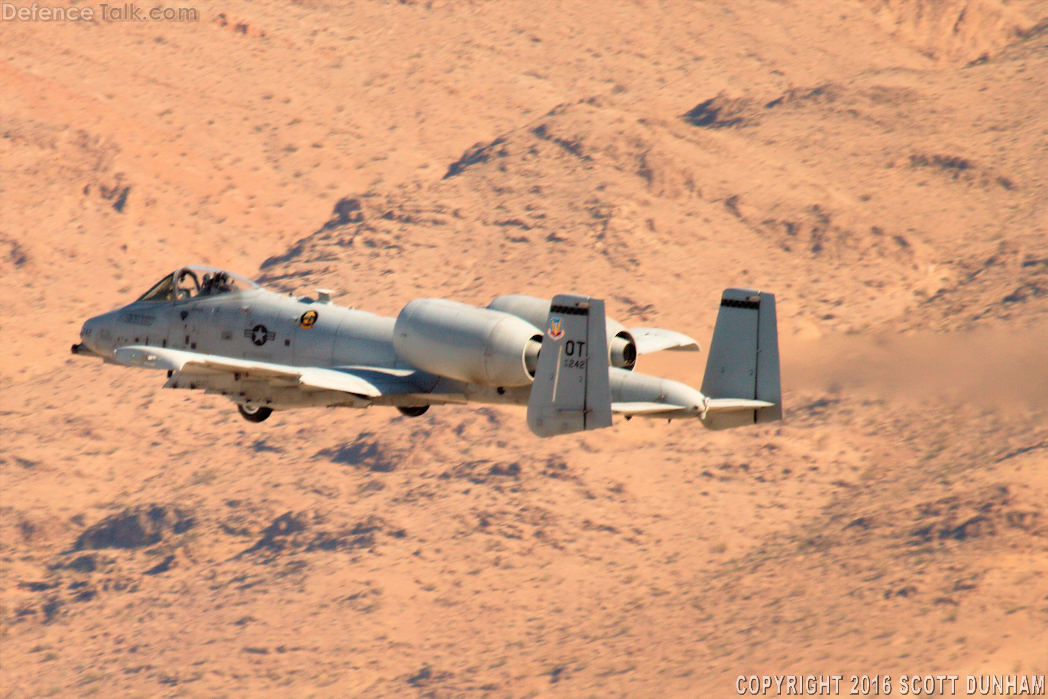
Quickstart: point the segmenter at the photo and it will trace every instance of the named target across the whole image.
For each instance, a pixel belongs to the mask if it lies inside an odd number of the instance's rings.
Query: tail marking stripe
[[[754,301],[736,300],[724,298],[721,302],[720,306],[758,310],[760,306],[759,301]]]
[[[550,313],[570,315],[588,315],[590,309],[586,308],[581,308],[569,306],[556,305],[552,305],[550,309]]]

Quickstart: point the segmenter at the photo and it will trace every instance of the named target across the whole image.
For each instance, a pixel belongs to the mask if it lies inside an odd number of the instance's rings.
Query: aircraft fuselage
[[[551,301],[527,296],[501,296],[483,308],[444,299],[414,299],[394,319],[330,303],[330,292],[319,291],[317,299],[278,294],[232,272],[191,265],[162,278],[134,303],[85,321],[73,353],[96,356],[110,363],[168,371],[167,388],[198,390],[229,397],[248,421],[260,422],[275,410],[303,407],[397,406],[405,415],[420,416],[430,405],[480,403],[528,405],[531,430],[543,437],[608,426],[612,415],[699,419],[711,430],[781,419],[774,295],[743,289],[725,289],[718,317],[721,341],[715,340],[702,391],[668,379],[632,372],[638,354],[665,350],[698,351],[698,344],[687,335],[657,328],[628,328],[605,316],[603,300],[573,294],[559,295]]]

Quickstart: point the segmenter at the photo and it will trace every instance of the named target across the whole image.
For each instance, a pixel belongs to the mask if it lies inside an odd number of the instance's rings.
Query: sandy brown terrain
[[[738,674],[1048,674],[1048,1],[924,0],[543,2],[234,0],[198,3],[199,22],[0,23],[0,410],[0,696],[733,697]],[[721,288],[749,285],[778,293],[787,420],[780,424],[713,434],[692,423],[621,422],[610,430],[545,441],[530,435],[520,409],[440,407],[413,421],[387,409],[294,411],[249,425],[221,398],[160,390],[162,375],[102,365],[68,353],[84,319],[130,301],[166,272],[191,261],[226,267],[291,293],[335,288],[338,302],[392,315],[415,296],[443,296],[482,305],[501,293],[601,295],[623,323],[681,329],[707,345]],[[700,383],[703,357],[644,356],[638,369]],[[342,200],[357,200],[360,213],[339,216]]]

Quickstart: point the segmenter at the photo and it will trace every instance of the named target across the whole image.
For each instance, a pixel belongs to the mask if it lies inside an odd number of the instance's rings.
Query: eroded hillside
[[[739,673],[1046,673],[1048,384],[1042,339],[1048,331],[1048,121],[1039,97],[1048,76],[1045,2],[607,3],[434,2],[201,4],[199,23],[3,23],[0,188],[3,440],[0,449],[0,693],[8,697],[51,695],[328,696],[731,696]],[[393,315],[414,296],[443,296],[482,305],[498,294],[579,291],[602,296],[623,323],[677,328],[708,344],[721,288],[748,284],[778,293],[787,421],[728,433],[704,433],[696,424],[628,421],[602,432],[546,441],[529,434],[520,409],[440,407],[413,421],[387,409],[294,411],[249,425],[221,398],[161,390],[161,376],[93,363],[67,354],[84,319],[126,302],[186,261],[226,267],[299,295],[329,287],[344,304]],[[700,383],[703,358],[650,356],[637,369]]]

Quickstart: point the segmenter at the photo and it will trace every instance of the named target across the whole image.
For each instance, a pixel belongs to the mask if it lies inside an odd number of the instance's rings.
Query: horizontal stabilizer
[[[754,410],[772,407],[776,404],[770,402],[758,400],[734,399],[709,399],[705,406],[705,412],[710,413],[722,413],[738,411]]]
[[[697,407],[684,406],[663,402],[616,402],[611,405],[613,413],[631,416],[671,417],[676,416],[682,417],[711,414],[716,414],[756,410],[773,406],[774,404],[766,401],[739,399],[705,399],[704,403]]]
[[[690,409],[680,406],[666,403],[646,402],[617,402],[611,404],[612,411],[617,414],[631,415],[647,415],[657,413],[685,413]]]

